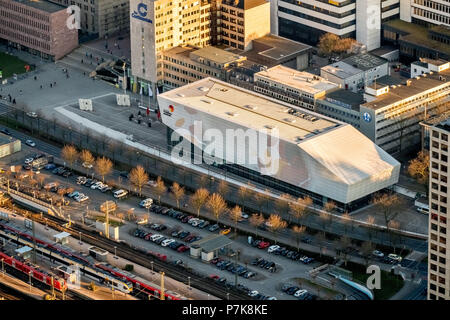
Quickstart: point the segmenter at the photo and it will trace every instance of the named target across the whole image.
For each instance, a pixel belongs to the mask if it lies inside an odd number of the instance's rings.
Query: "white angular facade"
[[[221,133],[224,138],[214,152],[216,157],[223,158],[253,171],[265,174],[271,165],[278,169],[269,174],[274,179],[341,203],[347,204],[397,183],[400,169],[400,164],[351,125],[342,123],[307,110],[293,114],[290,105],[238,87],[211,78],[207,78],[162,94],[158,96],[162,122],[170,128],[174,130],[186,140],[208,153],[209,141],[204,137],[210,133]],[[273,137],[278,136],[278,139],[273,139],[268,143],[272,162],[265,165],[261,164],[267,157],[258,158],[258,162],[251,162],[252,156],[258,155],[259,144],[243,139],[243,133],[252,128],[256,132],[266,132]],[[227,134],[239,132],[241,141],[232,149],[226,142]],[[193,124],[197,121],[201,121],[202,132]]]

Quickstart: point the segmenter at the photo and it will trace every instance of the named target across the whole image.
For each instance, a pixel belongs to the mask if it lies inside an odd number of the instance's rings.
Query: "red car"
[[[149,241],[151,236],[152,236],[152,233],[148,233],[145,237],[144,239],[147,241]]]
[[[258,248],[260,249],[264,249],[270,246],[270,243],[268,242],[262,241],[258,244]]]
[[[181,246],[176,250],[179,252],[184,252],[190,249],[189,248],[188,246],[183,246],[185,245]]]
[[[188,242],[194,238],[195,238],[195,235],[190,235],[183,240],[187,242]]]
[[[211,274],[210,276],[209,274],[209,278],[215,280],[221,278],[219,276],[215,274]]]

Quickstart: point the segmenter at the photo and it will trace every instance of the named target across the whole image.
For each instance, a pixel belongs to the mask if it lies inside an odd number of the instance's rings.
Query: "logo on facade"
[[[146,22],[152,23],[152,20],[147,18],[147,5],[143,3],[139,3],[137,6],[137,10],[136,10],[132,13],[132,17],[140,20]]]
[[[370,122],[371,120],[371,115],[369,113],[365,112],[363,115],[363,120],[366,122]]]

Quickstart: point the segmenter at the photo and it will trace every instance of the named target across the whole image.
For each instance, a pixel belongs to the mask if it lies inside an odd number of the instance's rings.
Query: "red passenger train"
[[[55,276],[45,271],[38,269],[38,267],[31,264],[27,262],[21,261],[10,256],[0,251],[0,260],[3,260],[3,263],[19,271],[28,276],[31,272],[33,278],[51,287],[52,285],[52,276],[53,278],[53,285],[56,290],[63,291],[67,291],[67,284],[65,280]]]

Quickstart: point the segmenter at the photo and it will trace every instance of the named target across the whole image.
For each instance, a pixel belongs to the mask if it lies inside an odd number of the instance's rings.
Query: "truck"
[[[43,157],[33,160],[31,164],[32,168],[39,170],[43,169],[49,162],[47,157]]]

